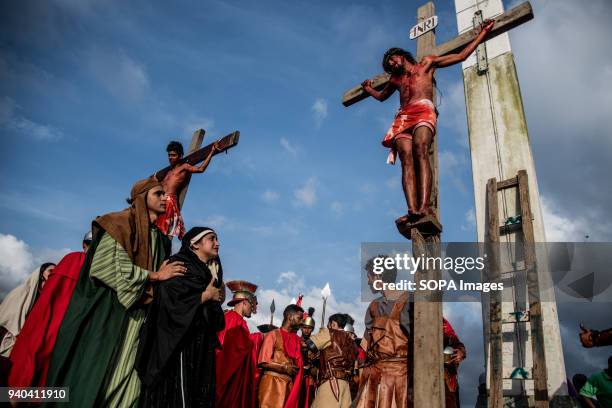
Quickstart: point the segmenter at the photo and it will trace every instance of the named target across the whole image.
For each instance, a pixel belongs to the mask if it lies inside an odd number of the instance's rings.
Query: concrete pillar
[[[546,242],[536,175],[516,69],[508,35],[503,34],[487,42],[485,46],[488,59],[488,74],[478,74],[475,52],[463,65],[463,72],[475,199],[478,241],[484,243],[486,224],[486,186],[488,179],[495,177],[500,181],[516,176],[519,170],[526,169],[528,176],[535,242]],[[556,304],[545,252],[538,251],[538,264],[542,309],[549,399],[567,401],[566,377]],[[520,324],[521,329],[518,333],[515,329],[516,323],[504,324],[503,367],[506,374],[512,367],[523,366],[531,373],[532,364],[529,322]],[[459,34],[472,29],[474,12],[481,9],[485,18],[489,18],[504,12],[501,0],[474,0],[455,0],[458,28]],[[504,291],[502,309],[503,316],[514,310],[516,298],[524,311],[528,307],[524,288],[518,286]],[[521,213],[517,209],[518,199],[513,190],[499,194],[499,220]],[[533,395],[533,380],[504,380],[504,396]],[[488,299],[483,296],[483,311],[485,342],[485,358],[488,366]],[[510,256],[502,260],[502,272],[512,270]],[[523,362],[518,362],[521,354]]]

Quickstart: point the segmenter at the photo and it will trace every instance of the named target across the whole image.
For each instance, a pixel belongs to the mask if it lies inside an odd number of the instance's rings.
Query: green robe
[[[101,229],[90,247],[74,293],[58,334],[47,379],[47,386],[69,386],[69,406],[80,407],[102,406],[117,407],[137,406],[140,389],[140,383],[134,368],[134,361],[138,343],[138,333],[145,316],[145,310],[138,302],[142,295],[149,272],[133,264],[126,251]],[[151,228],[151,245],[156,271],[169,253],[169,240],[156,228]]]

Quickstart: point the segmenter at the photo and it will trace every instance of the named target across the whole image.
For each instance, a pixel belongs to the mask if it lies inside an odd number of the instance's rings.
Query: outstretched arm
[[[431,67],[436,68],[446,67],[452,65],[465,61],[484,40],[485,36],[490,32],[495,22],[491,20],[485,20],[480,27],[480,31],[473,41],[464,48],[461,52],[442,56],[426,56],[424,62]]]
[[[220,150],[218,147],[218,143],[214,142],[212,147],[208,155],[205,160],[204,160],[200,166],[194,166],[189,164],[185,164],[184,167],[185,171],[189,173],[203,173],[206,169],[211,161],[212,157],[215,152]]]
[[[365,92],[379,101],[384,101],[390,97],[395,91],[396,87],[389,82],[385,85],[382,91],[378,92],[371,85],[371,80],[367,80],[363,81],[361,85]]]

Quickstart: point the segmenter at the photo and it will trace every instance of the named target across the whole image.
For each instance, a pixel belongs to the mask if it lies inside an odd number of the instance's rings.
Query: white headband
[[[215,231],[211,229],[205,229],[200,233],[190,240],[190,245],[193,245],[198,242],[201,238],[210,233],[215,233]]]

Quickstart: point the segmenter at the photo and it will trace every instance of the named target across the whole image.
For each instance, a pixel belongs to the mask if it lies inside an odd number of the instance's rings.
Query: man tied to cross
[[[163,233],[171,238],[176,235],[181,240],[185,233],[184,223],[180,211],[180,205],[178,196],[188,183],[190,175],[196,173],[203,173],[208,166],[214,153],[219,150],[216,141],[206,158],[200,166],[195,166],[185,162],[181,163],[184,151],[182,144],[177,141],[171,141],[167,147],[168,158],[171,168],[163,179],[162,184],[166,194],[166,211],[157,220],[156,225]]]
[[[418,63],[411,53],[400,48],[391,48],[384,55],[382,63],[384,69],[390,76],[388,83],[380,92],[373,88],[370,80],[366,80],[361,84],[364,91],[381,102],[386,100],[398,89],[400,96],[400,107],[390,128],[384,137],[382,145],[391,149],[387,163],[395,164],[396,153],[402,162],[402,183],[409,213],[404,217],[406,221],[415,221],[424,216],[435,213],[430,207],[430,197],[432,189],[432,173],[428,153],[436,131],[437,114],[433,101],[434,72],[436,68],[446,67],[466,60],[484,39],[486,35],[493,27],[494,22],[487,20],[481,24],[479,34],[459,53],[442,56],[427,55]]]

